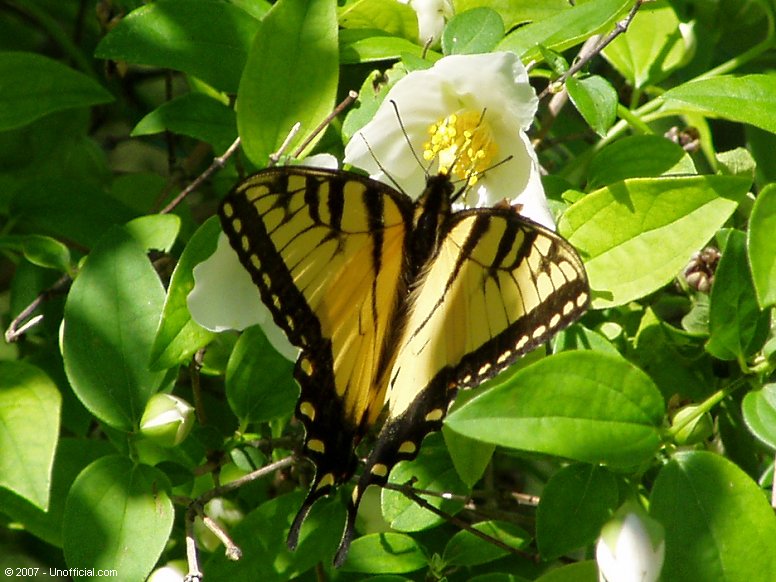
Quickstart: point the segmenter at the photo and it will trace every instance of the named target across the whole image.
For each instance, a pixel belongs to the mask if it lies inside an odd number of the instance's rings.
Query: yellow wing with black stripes
[[[289,545],[295,546],[300,527],[314,501],[355,473],[354,447],[387,405],[387,418],[368,457],[349,506],[347,526],[334,563],[344,562],[353,532],[357,507],[368,484],[384,484],[392,467],[400,460],[414,458],[426,433],[439,429],[457,389],[472,386],[494,375],[580,317],[589,304],[589,289],[583,265],[574,249],[557,234],[520,216],[509,206],[452,212],[453,187],[446,176],[432,176],[417,202],[387,186],[350,172],[294,167],[268,169],[242,181],[221,205],[222,225],[277,323],[302,351],[294,373],[302,389],[296,412],[306,427],[306,452],[317,468],[314,481],[289,534]]]

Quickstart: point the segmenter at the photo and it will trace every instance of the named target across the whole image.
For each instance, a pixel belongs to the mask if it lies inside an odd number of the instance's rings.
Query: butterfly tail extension
[[[414,459],[417,455],[422,441],[427,434],[440,430],[449,402],[455,397],[456,385],[450,382],[450,369],[442,369],[434,379],[414,400],[412,404],[399,416],[388,419],[377,437],[377,441],[365,464],[364,471],[359,478],[348,505],[346,526],[334,559],[335,566],[339,567],[345,562],[354,534],[356,517],[361,500],[367,488],[371,485],[384,486],[387,482],[391,469],[400,461]]]

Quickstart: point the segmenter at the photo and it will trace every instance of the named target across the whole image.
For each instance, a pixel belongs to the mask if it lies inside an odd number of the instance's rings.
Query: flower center
[[[498,147],[493,139],[490,126],[484,122],[482,113],[475,111],[465,111],[452,114],[429,127],[430,141],[424,144],[423,158],[427,161],[438,159],[440,173],[449,174],[468,181],[469,187],[477,182],[479,174],[491,167],[492,161],[498,154]]]

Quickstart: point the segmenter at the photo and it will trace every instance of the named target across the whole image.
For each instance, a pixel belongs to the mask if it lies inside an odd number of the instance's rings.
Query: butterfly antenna
[[[424,167],[424,163],[418,155],[410,139],[402,120],[399,110],[398,105],[395,100],[391,99],[389,101],[394,109],[398,123],[401,129],[402,133],[409,148],[417,162],[420,167]],[[425,171],[428,173],[426,167]]]
[[[397,190],[401,192],[406,194],[406,193],[397,181],[393,177],[390,173],[382,164],[372,149],[369,143],[363,133],[358,133],[363,140],[376,165],[383,173]]]

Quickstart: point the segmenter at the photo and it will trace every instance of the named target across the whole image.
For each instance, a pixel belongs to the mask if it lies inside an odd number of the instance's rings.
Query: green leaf
[[[178,216],[170,214],[156,214],[143,216],[128,222],[125,226],[126,231],[147,251],[154,250],[165,252],[169,252],[176,240],[181,227],[181,221]]]
[[[403,461],[397,464],[390,473],[389,482],[395,485],[404,485],[412,480],[414,488],[432,491],[447,492],[463,495],[468,494],[468,489],[459,478],[440,435],[436,432],[424,440],[420,453],[414,461]],[[382,489],[382,508],[384,517],[394,529],[402,531],[418,531],[442,523],[442,518],[421,507],[398,491]],[[444,499],[440,496],[427,498],[430,504],[449,514],[456,514],[464,504],[459,500]]]
[[[651,293],[669,282],[685,265],[692,253],[702,248],[731,215],[748,191],[750,181],[741,177],[719,176],[698,176],[637,179],[629,179],[592,192],[569,208],[559,220],[559,230],[582,255],[593,292],[593,309],[599,309],[623,304]]]
[[[456,533],[449,541],[445,547],[443,555],[443,559],[447,565],[471,567],[492,561],[509,554],[509,552],[467,531],[463,530]],[[530,541],[530,534],[515,524],[497,521],[485,521],[473,525],[473,528],[515,549],[525,549]]]
[[[424,49],[416,43],[403,38],[390,36],[381,31],[372,29],[343,29],[339,35],[339,47],[340,61],[342,65],[368,63],[387,60],[406,59],[408,55],[419,60],[424,56],[427,61],[434,62],[442,56],[435,51],[429,50],[424,54]]]
[[[8,489],[0,488],[0,504],[5,514],[23,526],[24,530],[54,546],[61,548],[63,544],[62,531],[66,499],[71,486],[80,472],[88,465],[99,457],[116,451],[106,440],[62,438],[58,441],[52,472],[50,502],[45,510],[14,494]]]
[[[677,144],[658,135],[640,135],[626,137],[610,144],[601,149],[591,161],[588,170],[588,188],[593,189],[630,178],[645,177],[655,177],[674,174],[696,174],[697,172],[690,156]]]
[[[159,0],[136,9],[119,21],[118,25],[105,36],[94,51],[97,58],[118,60],[179,70],[203,80],[219,90],[232,93],[237,91],[240,77],[244,68],[250,45],[259,25],[258,21],[236,6],[216,0],[200,0],[196,2],[185,0]]]
[[[236,120],[234,111],[219,101],[201,93],[189,93],[165,103],[146,115],[131,132],[132,137],[163,132],[167,130],[212,144],[218,153],[225,151],[237,136]]]
[[[542,493],[536,516],[536,535],[538,548],[544,560],[552,560],[560,556],[594,542],[603,526],[617,508],[619,499],[617,482],[614,476],[603,467],[584,464],[573,464],[562,468],[553,475],[547,483]]]
[[[723,580],[730,582],[776,579],[776,519],[764,493],[747,475],[731,462],[716,454],[703,451],[678,453],[660,472],[654,485],[650,500],[650,514],[665,527],[665,561],[661,579],[676,582],[706,580]]]
[[[64,272],[70,271],[70,251],[65,245],[50,237],[32,234],[30,235],[8,235],[0,236],[0,250],[4,249],[21,252],[30,263],[41,267],[54,269]]]
[[[524,62],[540,57],[539,44],[559,52],[583,42],[592,35],[608,31],[632,4],[631,0],[593,0],[578,5],[570,10],[566,10],[519,28],[505,37],[496,48],[500,51],[510,51],[519,55]]]
[[[454,466],[459,477],[469,487],[473,487],[482,477],[491,460],[495,449],[494,445],[470,439],[444,427],[442,433]]]
[[[208,344],[215,334],[202,327],[192,319],[187,306],[187,297],[194,287],[193,268],[214,253],[218,235],[221,231],[218,217],[212,217],[198,229],[186,246],[173,272],[163,309],[161,318],[151,352],[150,365],[153,370],[164,370],[184,363],[198,350]]]
[[[663,399],[649,377],[621,357],[593,351],[563,352],[544,358],[514,374],[509,381],[485,391],[451,413],[445,422],[449,428],[467,436],[511,448],[550,454],[591,463],[602,463],[630,467],[650,459],[660,447],[660,432],[664,411]]]
[[[369,573],[373,574],[406,573],[416,571],[429,565],[422,549],[414,539],[409,536],[398,533],[389,532],[365,535],[353,541],[346,562],[342,567],[342,571]]]
[[[277,353],[265,336],[260,326],[254,326],[245,330],[235,346],[227,366],[226,377],[226,395],[230,406],[242,423],[258,423],[290,416],[299,395],[299,387],[293,379],[294,364]]]
[[[691,81],[668,90],[662,97],[664,103],[660,110],[660,114],[671,115],[696,112],[708,117],[721,118],[750,124],[776,134],[776,117],[773,112],[776,111],[776,74],[753,74],[740,76],[721,76]]]
[[[62,397],[54,383],[41,369],[20,361],[0,361],[0,485],[26,499],[44,511],[48,509],[52,467],[59,433],[59,422]]]
[[[751,433],[772,449],[776,451],[776,383],[765,384],[761,389],[748,392],[742,402],[742,411],[744,420]]]
[[[255,580],[257,571],[261,573],[260,578],[262,582],[282,582],[295,579],[321,562],[330,563],[341,535],[345,520],[344,506],[340,499],[322,500],[314,505],[302,528],[298,547],[294,553],[289,550],[286,541],[291,522],[303,499],[302,491],[277,497],[260,505],[229,531],[230,536],[243,552],[242,558],[237,562],[227,559],[222,551],[215,551],[203,569],[212,580]]]
[[[749,220],[749,228],[747,234],[747,250],[755,289],[759,304],[763,309],[776,304],[776,238],[774,234],[776,230],[776,185],[770,184],[758,192]]]
[[[559,568],[553,569],[536,579],[536,582],[599,582],[600,578],[596,561],[590,560],[565,565]]]
[[[572,77],[566,80],[566,85],[570,99],[585,120],[597,134],[603,137],[616,120],[618,97],[617,92],[606,79],[599,76],[591,76],[581,80]]]
[[[168,492],[170,485],[163,473],[152,467],[134,464],[128,458],[115,455],[98,459],[82,471],[71,487],[66,503],[63,532],[65,558],[69,567],[98,571],[102,569],[116,569],[121,580],[145,580],[164,549],[172,530],[174,511]],[[100,575],[75,576],[76,580],[98,580]]]
[[[443,31],[441,41],[443,50],[446,55],[457,54],[475,54],[486,53],[492,50],[505,34],[504,24],[498,12],[486,7],[479,7],[459,13],[447,24]]]
[[[309,2],[305,0],[283,0],[274,5],[262,22],[252,45],[241,81],[236,104],[238,127],[245,153],[253,163],[260,167],[267,165],[269,155],[278,150],[297,121],[301,124],[300,130],[288,145],[287,153],[293,153],[295,149],[326,117],[334,108],[338,79],[337,26],[335,4],[332,0]],[[320,134],[306,148],[306,153],[320,139]]]
[[[60,178],[32,178],[12,199],[10,209],[11,216],[28,230],[39,233],[48,233],[65,239],[69,239],[88,247],[95,245],[103,234],[113,225],[123,224],[135,217],[137,213],[116,200],[112,199],[103,191],[92,184]]]
[[[747,357],[761,348],[767,338],[769,323],[769,313],[760,311],[757,302],[751,274],[747,260],[745,236],[743,232],[735,230],[730,233],[717,268],[710,296],[710,337],[706,347],[707,351],[719,359],[734,360]]]
[[[26,125],[53,112],[111,102],[114,98],[109,92],[93,79],[58,62],[36,54],[21,52],[0,52],[0,131],[5,131]]]
[[[627,33],[620,36],[604,49],[603,55],[615,69],[627,79],[630,85],[640,89],[650,84],[655,84],[664,79],[685,60],[688,52],[688,46],[681,34],[679,27],[680,22],[672,6],[664,0],[643,4],[628,28]]]
[[[341,27],[348,29],[378,29],[390,35],[401,37],[415,43],[418,37],[418,20],[415,11],[407,4],[396,2],[386,2],[382,0],[355,0],[338,9],[338,20]]]
[[[148,366],[152,339],[157,326],[164,299],[164,290],[156,272],[140,246],[124,229],[114,228],[102,239],[89,256],[81,272],[74,282],[65,305],[62,339],[62,348],[66,373],[74,391],[84,405],[99,419],[114,428],[127,431],[135,429],[149,397],[159,389],[164,373],[150,371]]]

